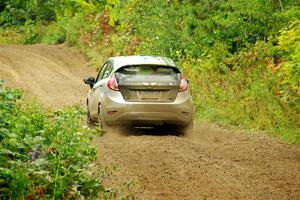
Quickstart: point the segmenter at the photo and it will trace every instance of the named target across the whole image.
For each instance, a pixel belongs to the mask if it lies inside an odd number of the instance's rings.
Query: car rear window
[[[118,70],[118,72],[124,75],[155,75],[155,76],[159,75],[166,76],[173,76],[178,73],[179,73],[178,69],[174,68],[174,67],[149,65],[137,65],[133,66],[126,66]]]

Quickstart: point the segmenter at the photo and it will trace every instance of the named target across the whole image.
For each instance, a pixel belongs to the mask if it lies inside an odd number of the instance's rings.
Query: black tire
[[[103,133],[106,133],[108,128],[108,126],[103,117],[102,112],[101,105],[99,105],[98,110],[98,125],[100,129],[101,129]]]
[[[89,110],[87,110],[87,127],[91,128],[91,129],[96,127],[95,121],[91,118]]]

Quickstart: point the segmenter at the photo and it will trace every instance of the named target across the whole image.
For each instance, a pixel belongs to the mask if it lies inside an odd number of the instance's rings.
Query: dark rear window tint
[[[168,75],[173,75],[179,73],[179,70],[175,68],[171,67],[163,66],[142,65],[138,65],[134,66],[127,66],[122,68],[117,71],[118,72],[125,75],[163,75],[161,76]]]

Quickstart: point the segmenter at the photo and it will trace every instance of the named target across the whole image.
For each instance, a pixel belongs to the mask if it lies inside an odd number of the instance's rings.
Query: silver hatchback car
[[[119,57],[113,57],[107,60],[101,68],[96,78],[90,77],[83,79],[85,83],[90,85],[90,89],[88,93],[87,100],[88,122],[98,124],[104,129],[108,126],[130,125],[137,127],[154,127],[164,125],[174,125],[179,128],[191,128],[193,120],[193,107],[192,98],[189,89],[188,82],[172,60],[164,57],[144,56],[121,56]]]

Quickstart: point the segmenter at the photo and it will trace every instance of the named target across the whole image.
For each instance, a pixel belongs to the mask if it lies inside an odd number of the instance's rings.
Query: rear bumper
[[[169,124],[185,126],[189,125],[192,121],[194,108],[193,110],[192,98],[188,91],[178,93],[176,100],[173,102],[128,102],[124,100],[120,92],[111,92],[103,97],[102,109],[102,114],[105,120],[108,125],[122,125],[126,124],[145,125],[153,126],[160,125]]]

